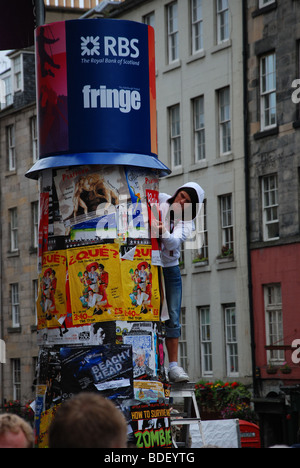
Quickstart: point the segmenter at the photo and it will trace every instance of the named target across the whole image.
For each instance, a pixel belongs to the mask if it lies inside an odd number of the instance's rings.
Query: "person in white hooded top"
[[[160,220],[152,220],[152,232],[160,237],[166,298],[168,308],[169,318],[165,323],[166,329],[166,346],[168,354],[169,364],[169,380],[172,382],[178,382],[189,381],[189,377],[185,371],[178,365],[178,345],[181,334],[180,317],[182,294],[182,283],[179,263],[181,244],[190,237],[194,225],[193,221],[200,212],[204,197],[204,191],[196,182],[189,182],[178,188],[173,196],[163,193],[159,194],[159,204],[161,216]]]

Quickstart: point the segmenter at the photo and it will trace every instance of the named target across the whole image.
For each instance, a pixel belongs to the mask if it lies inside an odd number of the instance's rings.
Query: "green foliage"
[[[200,407],[204,408],[211,411],[220,412],[221,418],[234,418],[243,419],[254,422],[256,418],[255,414],[251,408],[250,402],[251,398],[251,394],[246,386],[239,382],[225,382],[218,380],[214,382],[199,381],[195,386],[195,393],[197,401]]]

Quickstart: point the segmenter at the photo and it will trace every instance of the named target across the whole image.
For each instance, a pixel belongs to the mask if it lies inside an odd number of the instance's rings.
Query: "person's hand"
[[[158,220],[155,218],[154,217],[151,221],[151,231],[158,237],[165,233],[166,231],[166,230],[165,226],[163,222]]]

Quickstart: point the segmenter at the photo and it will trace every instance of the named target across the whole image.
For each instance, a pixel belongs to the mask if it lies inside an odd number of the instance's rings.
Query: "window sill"
[[[183,173],[183,168],[181,167],[177,167],[179,168],[171,169],[172,170],[171,174],[170,174],[165,178],[175,177],[173,176],[182,175]]]
[[[271,128],[267,130],[260,131],[255,134],[254,135],[254,140],[258,140],[266,137],[278,135],[279,131],[278,125],[277,127]]]
[[[17,171],[15,170],[10,170],[5,173],[5,177],[9,177],[15,175],[17,175]]]
[[[201,59],[205,58],[206,54],[207,53],[203,50],[194,54],[189,56],[190,57],[186,60],[186,64],[189,64]]]
[[[18,326],[14,327],[9,327],[7,328],[7,332],[10,334],[17,334],[21,333],[22,329],[22,327],[21,326]]]
[[[14,251],[11,251],[7,252],[7,257],[9,258],[13,257],[17,257],[20,256],[20,251],[18,250]]]
[[[213,163],[214,167],[216,165],[219,165],[225,163],[232,162],[234,158],[234,157],[233,153],[228,153],[221,155],[214,160]]]
[[[271,4],[263,7],[259,8],[252,13],[252,18],[254,18],[258,16],[262,15],[266,13],[268,13],[273,10],[277,8],[277,1],[276,1]]]
[[[211,269],[209,264],[208,261],[205,261],[201,262],[196,262],[192,264],[192,273],[195,274],[202,273],[211,272]]]
[[[208,164],[206,159],[201,160],[191,165],[189,169],[190,172],[199,170],[204,169],[208,167]]]
[[[229,39],[225,41],[214,46],[211,50],[211,54],[214,54],[218,52],[228,48],[232,46],[232,42],[231,39]]]
[[[293,122],[293,128],[296,129],[300,128],[300,120],[297,120]]]
[[[216,269],[219,270],[229,269],[236,268],[237,266],[237,264],[233,257],[226,257],[222,258],[217,258],[216,261]]]
[[[163,74],[166,73],[170,72],[179,68],[181,68],[182,62],[181,64],[181,60],[177,59],[179,60],[173,62],[173,63],[166,65],[166,66],[162,71]]]

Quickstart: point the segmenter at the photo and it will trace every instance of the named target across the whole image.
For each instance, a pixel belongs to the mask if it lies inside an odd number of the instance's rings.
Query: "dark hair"
[[[172,220],[174,217],[174,212],[172,209],[172,204],[173,204],[176,197],[180,192],[185,192],[190,197],[191,201],[192,202],[188,204],[188,209],[184,210],[182,216],[182,220],[185,221],[193,220],[196,217],[197,213],[197,205],[199,202],[199,198],[197,192],[194,188],[190,187],[186,186],[188,187],[180,187],[173,196],[168,200],[168,204],[169,202],[171,208],[170,213],[170,219]]]

